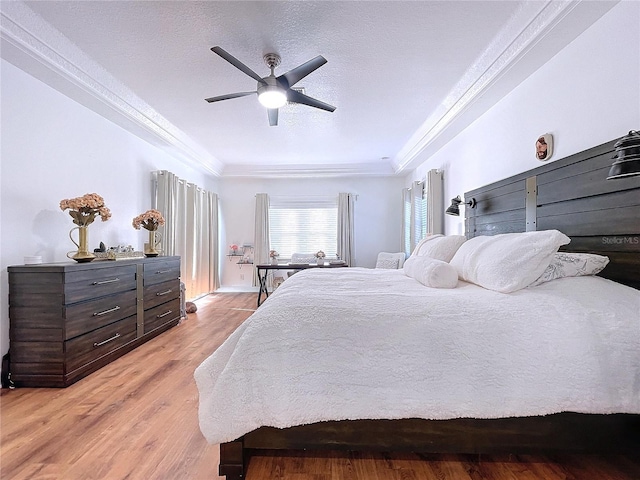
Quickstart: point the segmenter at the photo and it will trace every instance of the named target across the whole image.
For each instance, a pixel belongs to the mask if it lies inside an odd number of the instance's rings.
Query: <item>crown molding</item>
[[[167,120],[83,52],[21,1],[2,1],[0,5],[0,53],[2,58],[83,105],[153,144],[169,147],[173,154],[193,168],[219,177],[224,165]]]
[[[234,164],[227,165],[222,173],[222,177],[248,177],[271,178],[322,178],[356,176],[394,176],[396,175],[390,163],[386,162],[343,164],[338,165],[334,164],[316,165],[312,167],[308,165],[242,165]]]
[[[425,161],[425,154],[418,158],[420,154],[426,150],[431,154],[435,152],[472,122],[476,118],[471,115],[466,124],[460,119],[482,95],[486,95],[488,90],[499,82],[503,76],[544,41],[557,26],[576,9],[580,10],[577,21],[580,23],[577,32],[571,24],[558,37],[568,36],[570,32],[577,35],[583,31],[587,22],[593,22],[616,4],[618,0],[610,2],[568,1],[548,0],[544,3],[536,2],[528,2],[522,5],[442,102],[439,108],[425,121],[393,159],[392,163],[395,173],[407,172]],[[547,52],[535,52],[536,62],[532,62],[531,71],[522,73],[518,83],[522,81],[568,43],[565,37],[557,49],[550,48]],[[504,96],[514,85],[500,91],[494,103]],[[439,138],[446,133],[447,139]]]

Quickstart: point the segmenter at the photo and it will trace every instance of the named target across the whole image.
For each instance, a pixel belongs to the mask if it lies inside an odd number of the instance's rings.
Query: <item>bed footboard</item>
[[[537,453],[630,453],[640,451],[640,415],[621,414],[601,415],[570,413],[562,413],[539,417],[524,417],[487,420],[476,419],[430,420],[413,419],[393,420],[365,420],[325,422],[282,429],[263,427],[248,433],[238,440],[220,445],[220,475],[226,475],[228,480],[239,480],[245,478],[251,452],[262,450],[335,450],[446,453],[466,454]]]

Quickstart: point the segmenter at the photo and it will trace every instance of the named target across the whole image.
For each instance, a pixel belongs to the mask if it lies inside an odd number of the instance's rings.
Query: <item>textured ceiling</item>
[[[106,99],[147,130],[159,130],[163,141],[214,173],[223,175],[345,173],[401,174],[414,165],[419,152],[433,150],[496,101],[610,8],[614,2],[507,1],[322,1],[259,1],[55,1],[3,2],[3,46],[12,45],[4,57],[26,69],[18,53],[38,54],[47,61],[88,85],[77,99],[91,107],[90,101],[82,101],[87,92]],[[255,95],[209,104],[203,98],[256,89],[256,82],[209,50],[217,44],[264,77],[270,72],[261,59],[264,53],[277,52],[283,59],[275,74],[281,74],[320,54],[329,62],[299,82],[306,94],[338,107],[333,113],[301,105],[287,105],[280,110],[278,127],[269,127],[266,112]]]

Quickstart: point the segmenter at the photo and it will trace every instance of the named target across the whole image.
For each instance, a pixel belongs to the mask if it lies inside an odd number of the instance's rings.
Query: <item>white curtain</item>
[[[353,266],[355,262],[354,219],[354,196],[349,193],[339,193],[338,202],[337,251],[340,259],[345,261],[348,266]]]
[[[412,184],[410,193],[411,201],[411,212],[410,216],[411,220],[410,229],[410,251],[412,251],[421,239],[422,233],[422,216],[423,212],[422,208],[423,190],[423,182],[419,181],[414,181]]]
[[[219,287],[218,258],[218,198],[217,194],[200,189],[194,186],[195,204],[194,256],[192,278],[193,291],[197,296],[213,292]]]
[[[185,250],[187,242],[186,238],[187,206],[187,185],[171,172],[165,171],[153,173],[156,180],[156,188],[155,203],[154,207],[162,213],[165,219],[165,225],[159,228],[162,238],[162,250],[165,255],[181,255]]]
[[[434,170],[428,171],[425,182],[425,200],[424,205],[426,209],[425,215],[426,217],[426,234],[444,234],[444,211],[443,186],[443,180],[442,171]]]
[[[160,171],[153,174],[155,182],[155,208],[161,212],[165,219],[165,225],[159,229],[162,236],[162,250],[165,255],[181,256],[181,281],[185,283],[187,299],[192,299],[215,291],[219,286],[217,253],[218,247],[218,218],[217,195],[203,190],[193,184],[190,184],[168,171]]]
[[[270,248],[269,243],[269,198],[268,194],[261,193],[256,195],[255,222],[255,243],[254,262],[256,265],[269,263],[269,252]],[[253,282],[253,286],[259,286],[259,281],[256,268],[254,268]]]

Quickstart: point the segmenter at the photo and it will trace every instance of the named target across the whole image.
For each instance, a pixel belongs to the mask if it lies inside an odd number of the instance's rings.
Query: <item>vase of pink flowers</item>
[[[321,250],[315,254],[315,256],[317,259],[317,264],[320,265],[324,265],[324,258],[326,257],[325,253]]]
[[[157,231],[160,226],[165,225],[165,221],[162,215],[158,210],[150,209],[134,218],[132,224],[134,228],[138,230],[141,228],[148,230],[149,234],[149,239],[148,243],[145,243],[144,253],[146,257],[156,257],[160,253],[157,248],[161,241],[162,235]]]
[[[272,265],[277,265],[278,263],[278,258],[279,254],[278,252],[274,250],[270,250],[269,255],[271,262]]]
[[[68,257],[80,263],[92,261],[95,257],[94,253],[89,252],[88,245],[88,226],[94,221],[96,216],[100,216],[102,221],[107,221],[111,216],[111,212],[105,205],[103,197],[95,193],[90,193],[79,197],[68,199],[63,199],[60,203],[60,207],[62,211],[68,210],[70,215],[73,219],[73,223],[77,225],[69,233],[70,240],[77,246],[77,251],[73,251],[66,253]],[[72,235],[74,230],[78,230],[78,241],[76,242]]]

